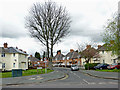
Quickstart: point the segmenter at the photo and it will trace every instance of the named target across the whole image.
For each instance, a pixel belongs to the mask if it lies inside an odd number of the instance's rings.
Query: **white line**
[[[89,82],[84,79],[82,80],[88,84],[91,84]]]

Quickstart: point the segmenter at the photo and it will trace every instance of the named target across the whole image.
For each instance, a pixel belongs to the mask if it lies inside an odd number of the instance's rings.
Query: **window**
[[[58,58],[54,59],[57,60],[57,59]]]
[[[67,60],[69,60],[69,57],[67,57]]]
[[[104,54],[104,51],[101,52]]]
[[[13,63],[13,67],[15,67],[15,63]]]
[[[15,57],[15,53],[13,53],[14,58]]]
[[[116,60],[113,60],[113,63],[116,63]]]
[[[105,60],[103,60],[103,63],[105,63]]]
[[[17,61],[15,58],[14,61]]]
[[[26,59],[26,54],[25,57]]]
[[[2,68],[5,68],[5,63],[2,63]]]
[[[5,53],[3,53],[2,52],[1,57],[5,57]]]

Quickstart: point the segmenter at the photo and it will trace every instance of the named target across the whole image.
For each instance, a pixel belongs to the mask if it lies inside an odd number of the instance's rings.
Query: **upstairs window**
[[[69,57],[67,57],[67,60],[69,60]]]
[[[5,57],[5,53],[3,53],[2,52],[1,57]]]
[[[14,58],[15,57],[15,53],[13,53]]]
[[[13,63],[13,67],[15,68],[15,63]]]

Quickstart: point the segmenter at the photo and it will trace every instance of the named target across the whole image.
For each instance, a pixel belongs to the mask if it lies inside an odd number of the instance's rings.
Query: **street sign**
[[[37,69],[42,69],[42,67],[37,67]]]

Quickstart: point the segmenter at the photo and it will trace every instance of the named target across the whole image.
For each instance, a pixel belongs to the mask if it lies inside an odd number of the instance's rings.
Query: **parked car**
[[[72,64],[71,67],[71,71],[78,70],[79,70],[79,69],[78,65],[74,64]]]
[[[102,63],[104,64],[99,64],[93,68],[96,69],[102,69],[100,70],[104,69],[107,69],[107,66],[109,66],[109,64]]]
[[[118,63],[114,63],[106,67],[109,69],[120,69],[120,65],[116,64]]]

